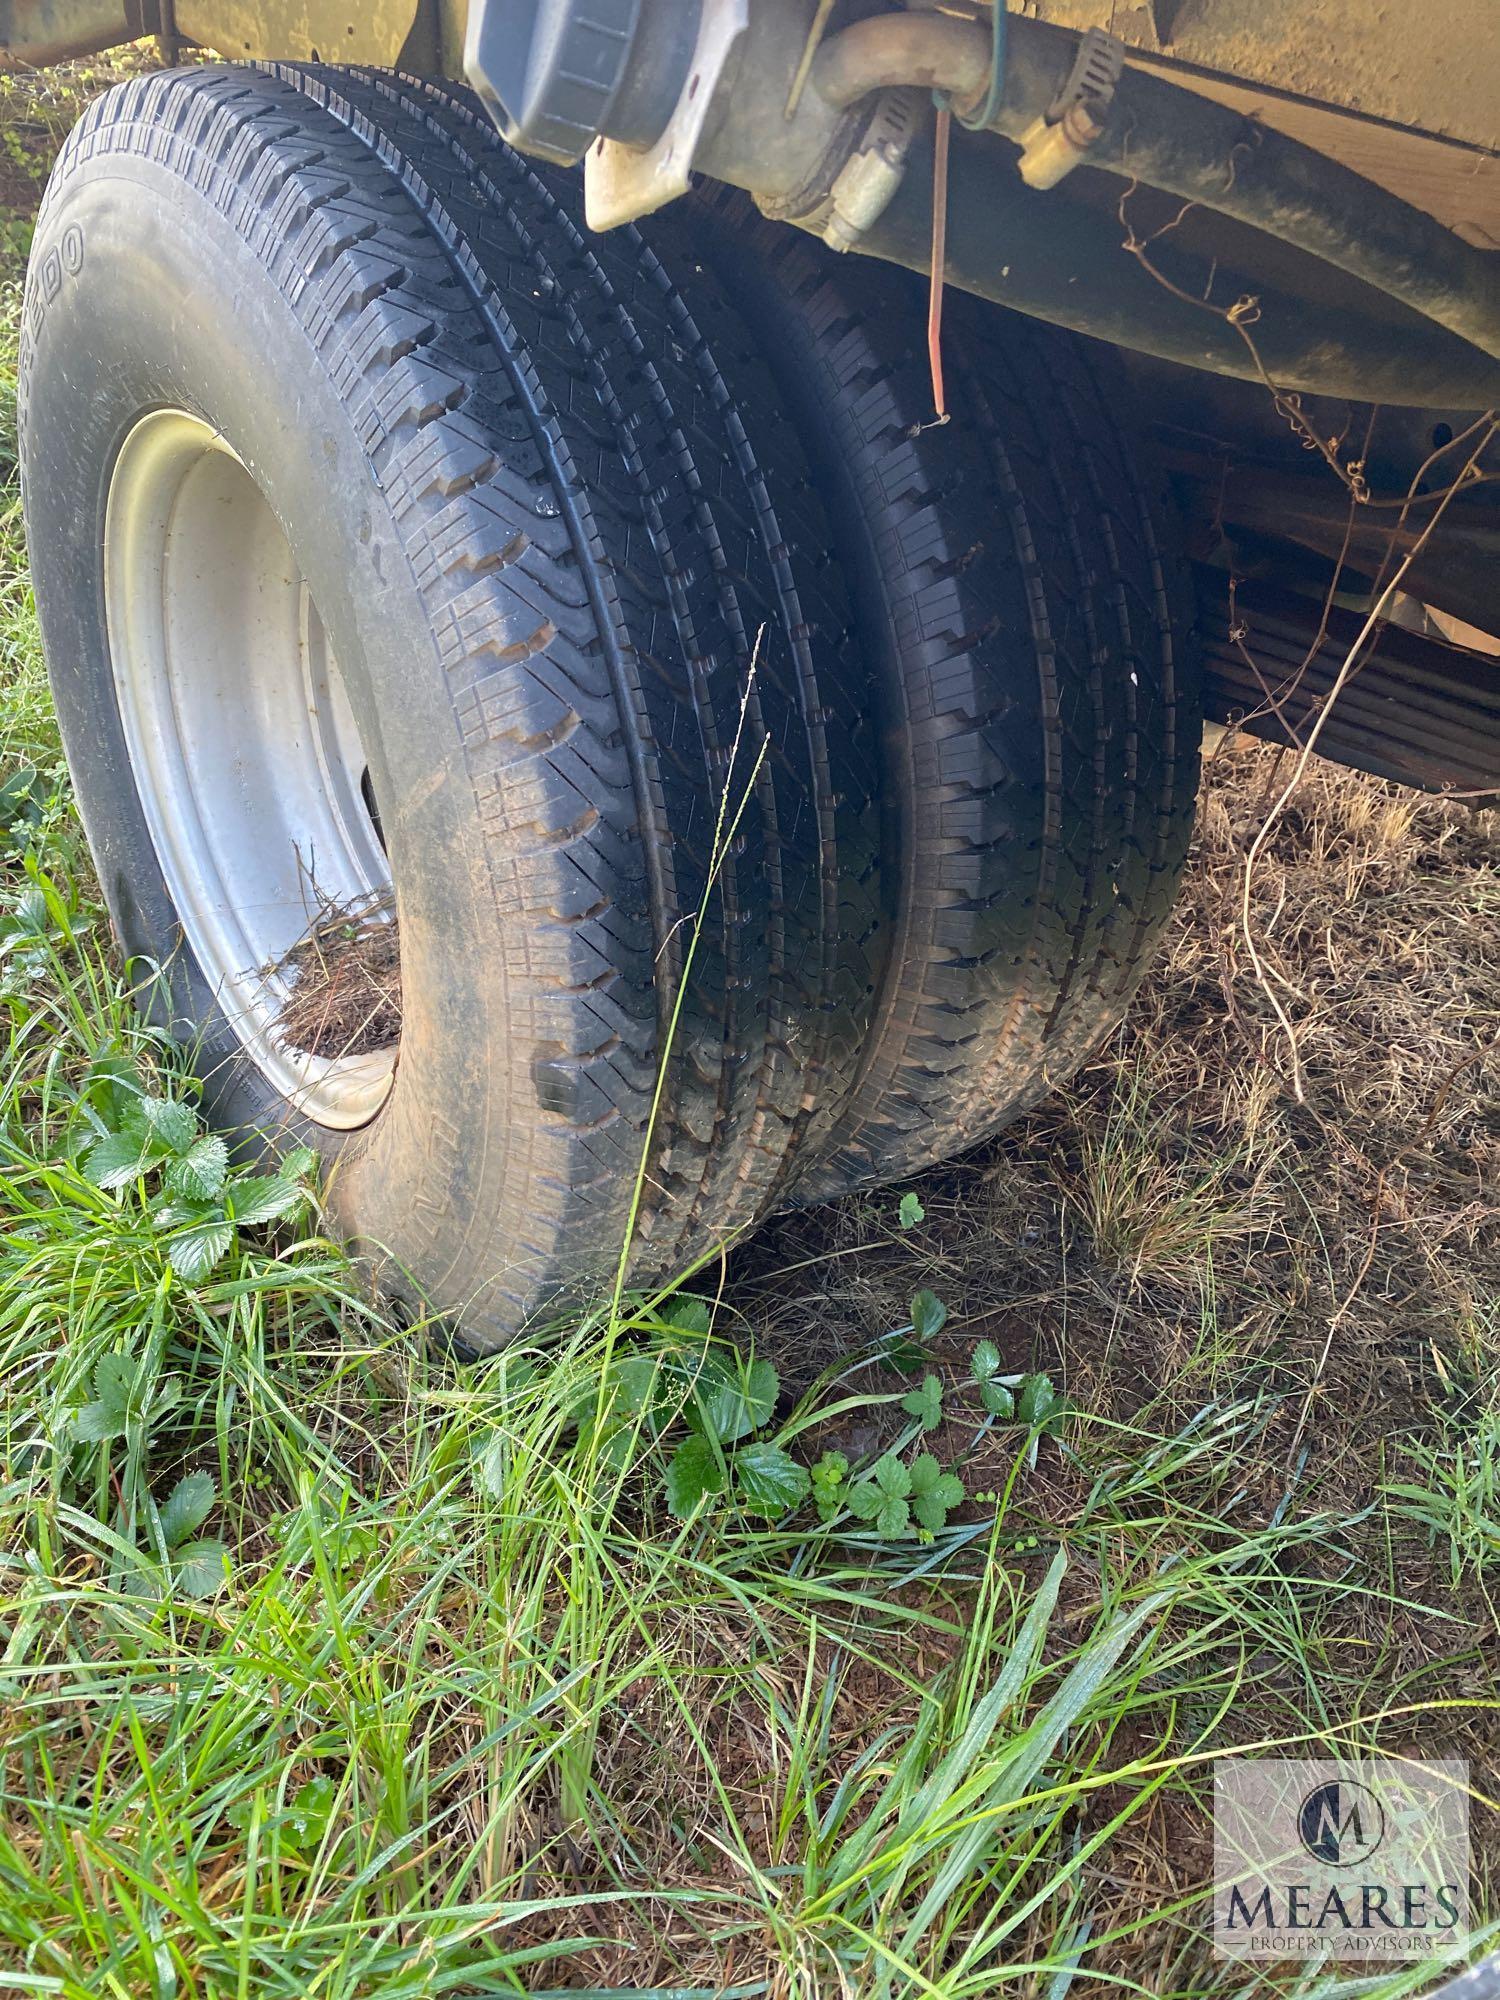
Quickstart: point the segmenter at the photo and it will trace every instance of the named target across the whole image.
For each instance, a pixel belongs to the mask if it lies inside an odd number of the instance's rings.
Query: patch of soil
[[[402,1020],[402,995],[398,924],[389,892],[357,903],[326,904],[302,940],[266,971],[291,983],[291,994],[280,1016],[280,1028],[293,1049],[324,1058],[369,1054],[391,1049],[399,1042]]]

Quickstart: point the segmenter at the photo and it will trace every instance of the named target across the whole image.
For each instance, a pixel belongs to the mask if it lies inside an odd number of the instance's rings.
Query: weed
[[[1447,1548],[1451,1584],[1456,1588],[1470,1578],[1487,1594],[1500,1572],[1500,1402],[1489,1358],[1494,1346],[1482,1341],[1466,1358],[1473,1373],[1466,1384],[1449,1376],[1450,1395],[1438,1412],[1434,1437],[1412,1439],[1406,1448],[1412,1471],[1409,1477],[1392,1481],[1385,1490],[1397,1513],[1418,1523],[1434,1544]],[[1493,1327],[1500,1319],[1499,1309],[1487,1315]]]

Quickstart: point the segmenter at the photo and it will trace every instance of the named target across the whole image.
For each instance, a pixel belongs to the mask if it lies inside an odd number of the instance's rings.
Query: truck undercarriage
[[[1403,593],[1469,629],[1461,659],[1433,620],[1386,653],[1360,729],[1334,728],[1321,750],[1413,783],[1469,789],[1498,762],[1500,674],[1485,656],[1500,519],[1489,480],[1465,478],[1475,415],[1500,405],[1500,133],[1493,89],[1500,29],[1478,0],[1448,0],[1418,16],[1357,5],[1167,0],[1108,10],[1108,35],[1093,0],[1043,0],[1014,17],[976,6],[887,12],[797,0],[628,0],[579,6],[571,0],[406,0],[357,8],[310,0],[2,0],[0,60],[43,63],[148,35],[241,59],[370,65],[470,80],[517,149],[584,167],[590,226],[614,226],[678,198],[695,175],[726,180],[751,192],[761,208],[847,249],[931,273],[938,108],[943,103],[945,284],[1115,343],[1129,354],[1193,532],[1208,620],[1236,637],[1210,649],[1207,710],[1283,740],[1300,740],[1297,700],[1282,701],[1279,645],[1292,625],[1314,637],[1328,591],[1353,606],[1408,557]],[[1275,633],[1229,608],[1229,575],[1293,580]],[[1440,683],[1443,695],[1418,731],[1400,696]]]

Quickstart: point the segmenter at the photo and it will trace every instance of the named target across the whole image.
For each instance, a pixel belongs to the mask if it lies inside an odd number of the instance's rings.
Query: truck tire
[[[803,1200],[906,1175],[973,1145],[1066,1078],[1120,1017],[1154,951],[1186,859],[1197,787],[1201,722],[1190,591],[1162,502],[1143,476],[1108,350],[950,292],[942,325],[948,421],[934,423],[924,282],[853,256],[837,257],[788,228],[759,221],[743,197],[721,190],[699,200],[696,242],[773,364],[822,489],[855,606],[857,635],[881,695],[889,914],[884,983],[856,1085],[797,1188]]]
[[[669,239],[584,238],[575,180],[533,172],[459,96],[325,68],[199,68],[128,81],[93,105],[61,154],[38,223],[24,315],[21,399],[24,487],[38,604],[65,743],[110,915],[157,1014],[192,1051],[210,1117],[246,1145],[305,1140],[326,1154],[332,1221],[382,1265],[384,1285],[462,1319],[468,1346],[491,1346],[530,1316],[607,1287],[634,1229],[636,1273],[674,1271],[784,1201],[855,1078],[882,974],[876,742],[829,529],[774,382],[713,285]],[[393,908],[399,937],[401,1027],[397,1046],[292,1046],[283,1022],[308,973],[306,937],[379,931]]]

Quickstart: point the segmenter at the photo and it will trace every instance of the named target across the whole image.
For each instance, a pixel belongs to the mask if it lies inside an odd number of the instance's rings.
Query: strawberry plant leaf
[[[970,1367],[972,1378],[981,1384],[1000,1373],[1000,1358],[998,1350],[994,1343],[988,1340],[982,1340],[975,1347],[971,1356]]]
[[[111,1352],[102,1356],[96,1365],[93,1378],[94,1393],[100,1400],[112,1403],[123,1413],[136,1384],[138,1365],[134,1357],[123,1353]]]
[[[248,1225],[263,1223],[283,1218],[298,1209],[307,1198],[307,1190],[296,1181],[279,1173],[272,1176],[240,1177],[231,1181],[223,1192],[224,1210],[237,1224]]]
[[[871,1467],[870,1472],[847,1489],[846,1503],[857,1518],[871,1523],[882,1536],[893,1539],[900,1538],[908,1532],[910,1521],[908,1497],[912,1489],[911,1473],[906,1465],[892,1453],[886,1453]]]
[[[922,1452],[913,1457],[908,1468],[910,1491],[918,1495],[932,1490],[942,1475],[940,1463],[932,1453]]]
[[[685,1415],[689,1424],[704,1435],[724,1443],[744,1434],[749,1427],[744,1420],[744,1400],[739,1381],[726,1358],[714,1351],[704,1351],[690,1366],[690,1395]]]
[[[910,1230],[925,1220],[925,1210],[916,1192],[908,1191],[901,1196],[898,1211],[898,1221],[901,1230]]]
[[[19,943],[32,943],[44,941],[52,927],[45,894],[39,887],[33,886],[22,891],[0,922],[0,938]]]
[[[924,1347],[900,1331],[882,1336],[879,1349],[879,1358],[882,1364],[902,1376],[911,1377],[920,1371],[928,1357]]]
[[[912,1494],[910,1504],[913,1515],[924,1528],[935,1532],[943,1526],[949,1511],[962,1502],[966,1492],[961,1481],[953,1474],[944,1471],[936,1458],[930,1453],[921,1453],[913,1459],[910,1468]]]
[[[756,1359],[751,1361],[744,1374],[746,1406],[754,1428],[759,1429],[768,1422],[774,1411],[780,1388],[777,1370],[768,1360]]]
[[[710,1330],[711,1314],[708,1302],[695,1295],[680,1293],[668,1300],[662,1308],[662,1317],[666,1325],[681,1333],[696,1337],[706,1337]]]
[[[160,1511],[160,1520],[163,1536],[169,1547],[174,1548],[184,1542],[202,1526],[212,1508],[216,1495],[215,1483],[207,1473],[199,1471],[187,1474],[177,1482]]]
[[[902,1398],[901,1407],[904,1412],[919,1419],[924,1430],[929,1431],[937,1428],[942,1419],[942,1384],[937,1375],[930,1372],[924,1376],[921,1386]]]
[[[631,1355],[616,1362],[610,1371],[609,1384],[612,1394],[612,1407],[616,1415],[629,1418],[646,1416],[661,1399],[661,1363],[659,1357],[652,1355]]]
[[[690,1519],[705,1501],[723,1493],[725,1483],[724,1468],[712,1442],[705,1436],[696,1433],[683,1440],[666,1468],[665,1483],[669,1511],[676,1519]]]
[[[170,1236],[168,1248],[168,1260],[175,1273],[186,1283],[197,1283],[207,1276],[229,1252],[235,1240],[235,1230],[232,1222],[220,1218],[196,1223]]]
[[[910,1311],[913,1331],[918,1340],[928,1340],[937,1334],[949,1318],[947,1307],[928,1288],[917,1291],[911,1302]]]
[[[208,1201],[220,1195],[227,1177],[229,1160],[228,1147],[222,1138],[214,1135],[198,1139],[187,1151],[172,1161],[165,1174],[165,1184],[169,1190],[190,1199]]]
[[[623,1473],[635,1457],[640,1441],[640,1434],[629,1422],[606,1426],[597,1446],[598,1459],[615,1473]]]
[[[223,1542],[211,1537],[187,1543],[176,1552],[174,1570],[177,1586],[184,1594],[197,1598],[212,1597],[228,1578],[228,1552]]]
[[[153,1156],[149,1142],[127,1131],[108,1133],[89,1150],[83,1168],[86,1179],[101,1190],[115,1190],[134,1180],[149,1169]]]
[[[135,1064],[122,1055],[103,1054],[90,1063],[80,1094],[80,1103],[101,1121],[97,1129],[119,1130],[137,1100],[141,1089]]]
[[[810,1473],[780,1447],[768,1441],[747,1443],[734,1456],[731,1463],[735,1492],[744,1511],[774,1520],[798,1505],[808,1496],[811,1485]]]
[[[985,1380],[980,1385],[980,1398],[983,1408],[990,1414],[1003,1420],[1009,1420],[1015,1416],[1015,1400],[1011,1388],[995,1380]]]
[[[199,1130],[197,1115],[189,1105],[175,1100],[147,1096],[139,1099],[139,1114],[146,1126],[165,1149],[177,1155],[185,1154],[194,1146]]]
[[[1057,1394],[1043,1416],[1039,1419],[1037,1428],[1042,1435],[1054,1437],[1061,1433],[1065,1419],[1073,1407],[1065,1395]]]
[[[74,1411],[69,1423],[71,1434],[76,1441],[88,1444],[100,1444],[124,1435],[126,1427],[124,1418],[111,1412],[98,1400],[83,1405]]]
[[[100,1443],[125,1435],[131,1400],[137,1378],[137,1364],[131,1356],[111,1352],[100,1358],[93,1375],[94,1400],[84,1405],[73,1414],[70,1427],[75,1438],[82,1442]]]
[[[693,1385],[693,1409],[689,1416],[698,1428],[724,1445],[739,1440],[764,1424],[774,1409],[779,1387],[777,1372],[769,1361],[757,1360],[745,1365],[738,1357],[706,1354]]]
[[[312,1849],[320,1843],[332,1817],[335,1795],[334,1783],[326,1776],[320,1775],[303,1783],[294,1796],[289,1811],[280,1829],[282,1842],[300,1850]]]
[[[151,1205],[149,1215],[153,1228],[160,1233],[169,1232],[189,1223],[218,1219],[219,1211],[216,1204],[191,1201],[177,1197],[167,1197]]]
[[[849,1469],[848,1460],[842,1452],[826,1451],[811,1469],[812,1494],[819,1516],[825,1523],[833,1521],[843,1509],[847,1477]]]
[[[473,1476],[478,1489],[490,1498],[498,1500],[504,1498],[506,1475],[510,1454],[509,1439],[504,1431],[497,1428],[491,1435],[476,1445],[471,1460]]]
[[[0,782],[0,832],[7,833],[23,824],[34,825],[40,822],[46,786],[41,772],[34,766],[22,765]]]
[[[905,1498],[911,1490],[911,1477],[907,1466],[892,1453],[885,1453],[872,1467],[871,1476],[882,1493],[888,1497]]]
[[[1058,1399],[1050,1378],[1044,1374],[1029,1375],[1021,1384],[1016,1401],[1016,1415],[1021,1423],[1029,1426],[1043,1424],[1053,1412]]]

